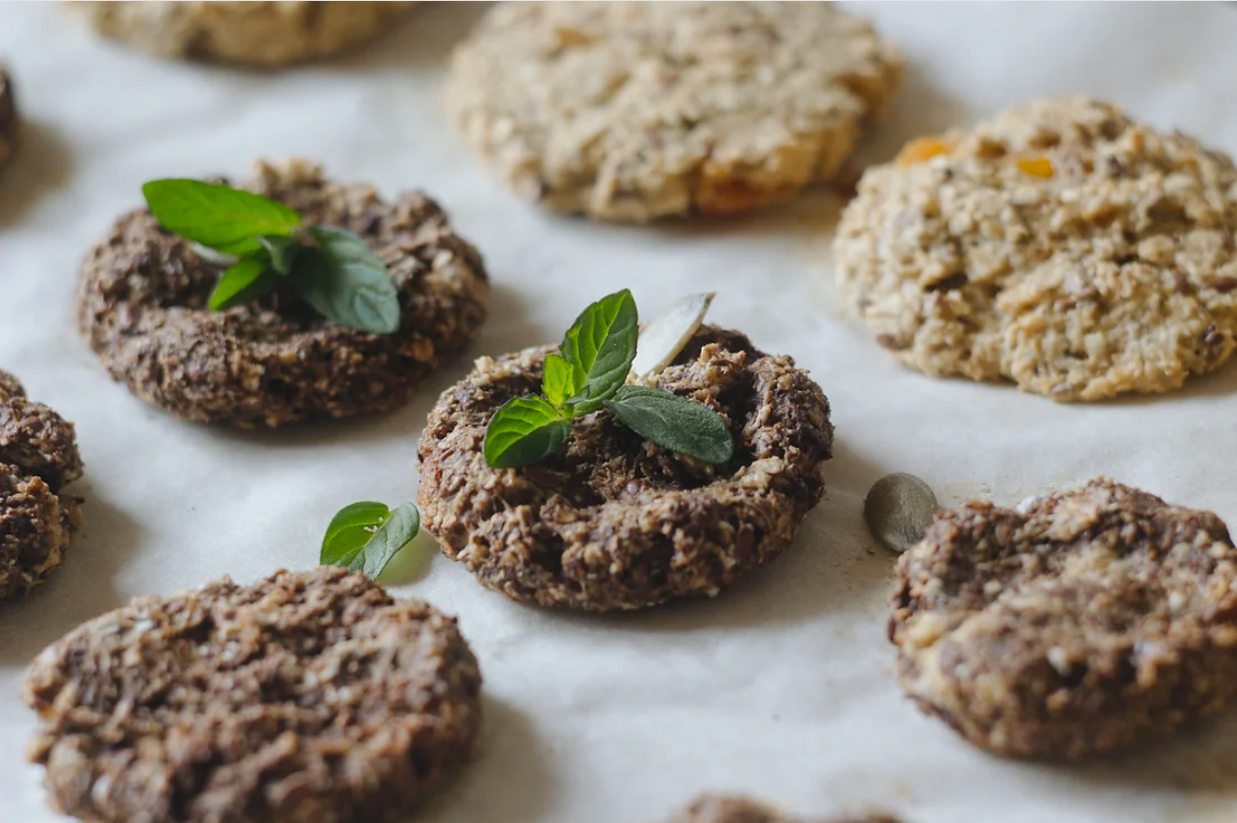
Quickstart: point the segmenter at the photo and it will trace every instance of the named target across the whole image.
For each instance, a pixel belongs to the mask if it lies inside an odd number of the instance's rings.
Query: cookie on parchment
[[[444,554],[465,564],[485,586],[520,602],[597,611],[650,607],[676,598],[714,596],[781,554],[824,492],[824,463],[830,458],[833,432],[827,401],[819,386],[788,357],[765,355],[741,334],[704,325],[669,366],[650,379],[655,386],[706,405],[726,419],[736,443],[735,457],[726,464],[708,465],[648,443],[604,412],[576,418],[566,448],[540,465],[519,470],[489,468],[483,455],[484,429],[504,402],[539,390],[548,347],[529,349],[497,358],[480,357],[473,372],[441,396],[420,439],[421,480],[418,498],[425,527],[440,539]]]
[[[903,62],[898,52],[866,23],[825,3],[737,2],[733,3],[517,2],[496,5],[455,53],[446,99],[460,130],[484,160],[517,193],[554,211],[581,212],[602,220],[639,221],[686,213],[727,214],[744,212],[793,197],[803,186],[832,176],[855,144],[865,121],[881,116],[899,84]]]
[[[688,807],[671,818],[665,823],[808,823],[802,818],[791,816],[769,806],[743,797],[720,795],[705,795],[698,798]],[[817,823],[900,823],[895,818],[881,813],[873,813],[821,819]]]
[[[1063,760],[1115,749],[1164,733],[1228,704],[1237,693],[1237,551],[1223,522],[1212,513],[1173,506],[1148,493],[1101,478],[1081,488],[1035,499],[1013,511],[978,502],[940,515],[923,540],[898,560],[898,589],[888,635],[898,650],[899,679],[905,692],[926,712],[941,718],[973,744],[1002,755]]]
[[[413,3],[409,2],[310,2],[287,0],[264,2],[203,1],[169,2],[158,0],[151,2],[70,2],[97,32],[150,53],[173,58],[185,58],[269,67],[302,62],[348,50],[380,34]]]
[[[78,326],[114,379],[125,382],[136,396],[185,420],[273,427],[310,418],[345,417],[390,409],[405,403],[417,384],[474,339],[486,314],[489,286],[482,259],[473,246],[455,234],[444,211],[419,191],[404,193],[392,202],[383,201],[373,186],[329,182],[317,165],[300,159],[274,165],[259,161],[246,188],[290,206],[309,224],[332,225],[359,234],[385,261],[399,288],[402,312],[399,330],[392,334],[371,334],[338,325],[310,311],[296,298],[278,291],[258,301],[219,312],[208,310],[208,299],[224,269],[198,256],[189,242],[167,232],[145,208],[123,215],[89,254],[83,265],[78,296]]]
[[[874,332],[879,343],[907,365],[931,375],[1015,381],[1021,389],[1062,401],[1094,401],[1126,393],[1157,393],[1179,388],[1188,376],[1217,369],[1232,354],[1237,327],[1237,174],[1231,159],[1178,132],[1160,132],[1130,118],[1113,105],[1086,98],[1047,99],[1008,110],[970,130],[914,141],[894,163],[868,170],[841,221],[835,247],[838,281],[848,309]]]
[[[0,63],[0,167],[4,166],[14,152],[17,142],[20,124],[13,84],[4,66]]]
[[[45,767],[49,802],[58,811],[98,823],[376,823],[398,820],[456,772],[470,751],[479,724],[481,679],[476,660],[452,619],[419,600],[397,601],[361,575],[325,566],[309,572],[281,572],[248,587],[225,579],[176,596],[139,598],[126,607],[88,622],[42,652],[28,670],[22,697],[40,715],[29,758]]]
[[[80,524],[80,499],[64,492],[64,486],[82,477],[83,463],[77,446],[74,426],[45,405],[29,400],[17,377],[0,370],[0,600],[21,595],[47,579],[61,564],[73,534]]]

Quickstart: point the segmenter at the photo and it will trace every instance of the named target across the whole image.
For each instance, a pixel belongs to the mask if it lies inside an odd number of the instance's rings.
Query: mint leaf
[[[561,412],[540,396],[531,395],[510,400],[499,408],[487,426],[483,449],[484,456],[488,465],[494,468],[518,468],[535,464],[560,450],[566,443],[570,434],[570,422]]]
[[[556,407],[561,407],[566,400],[574,396],[578,390],[575,380],[575,373],[573,367],[562,357],[553,353],[545,358],[542,389],[548,402]]]
[[[360,571],[372,580],[377,578],[392,558],[417,535],[420,525],[420,514],[414,505],[406,503],[391,511],[383,503],[367,501],[352,504],[341,509],[332,520],[324,537],[319,561],[324,565],[337,565],[353,571]]]
[[[219,184],[210,184],[188,179],[166,179],[148,182],[142,188],[149,209],[165,228],[185,239],[225,253],[245,255],[258,250],[260,246],[255,237],[263,235],[288,235],[300,224],[301,218],[295,211],[265,197]]]
[[[724,463],[733,457],[735,445],[725,419],[705,406],[663,390],[644,386],[622,386],[605,406],[613,415],[643,438],[672,451],[688,455],[707,463]]]
[[[255,238],[258,242],[269,254],[271,268],[280,275],[287,275],[291,273],[292,266],[299,252],[305,248],[301,240],[295,236],[268,235]]]
[[[576,394],[567,401],[572,416],[596,411],[626,380],[635,355],[638,333],[638,314],[635,302],[629,290],[625,289],[601,299],[585,309],[565,335],[560,347],[562,356],[573,368]]]
[[[362,238],[342,229],[319,227],[311,231],[318,246],[303,250],[298,257],[291,284],[302,298],[321,315],[337,323],[360,331],[378,334],[394,333],[400,326],[401,312],[398,289],[384,262]]]
[[[225,271],[209,300],[209,308],[213,311],[220,311],[254,301],[271,292],[279,285],[280,277],[270,269],[264,257],[255,256],[243,258]]]

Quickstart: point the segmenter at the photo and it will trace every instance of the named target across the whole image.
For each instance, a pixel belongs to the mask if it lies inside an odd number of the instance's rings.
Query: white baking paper
[[[885,629],[893,559],[867,536],[860,513],[863,495],[878,476],[900,469],[926,478],[946,505],[980,495],[1011,506],[1026,496],[1106,474],[1237,522],[1237,363],[1170,396],[1066,407],[1004,386],[928,378],[899,367],[863,331],[838,318],[828,250],[840,201],[824,190],[748,219],[619,227],[548,215],[513,197],[485,173],[447,123],[441,98],[447,52],[483,9],[465,4],[427,3],[372,49],[321,65],[267,74],[156,60],[95,39],[57,3],[0,5],[0,56],[10,63],[29,123],[24,147],[0,178],[0,367],[17,372],[33,395],[76,423],[86,464],[84,527],[52,583],[0,608],[0,822],[49,823],[38,771],[21,757],[35,718],[17,699],[23,668],[39,649],[83,621],[145,593],[174,593],[225,574],[248,582],[281,567],[309,568],[332,512],[355,499],[411,500],[416,489],[415,442],[436,395],[466,372],[471,358],[556,340],[585,303],[621,287],[631,287],[647,317],[684,293],[717,290],[711,320],[747,331],[764,349],[791,354],[818,379],[833,404],[838,437],[826,501],[810,515],[794,548],[748,583],[714,600],[625,615],[593,617],[523,608],[483,589],[422,536],[386,577],[398,594],[422,596],[459,616],[485,676],[485,720],[477,759],[457,782],[416,819],[429,823],[644,823],[659,819],[703,789],[752,793],[808,815],[877,806],[901,813],[909,823],[1216,823],[1237,820],[1237,713],[1123,757],[1075,766],[1025,765],[986,756],[916,710],[897,689]],[[139,184],[155,177],[243,173],[256,155],[315,157],[340,179],[374,181],[386,192],[421,186],[442,201],[462,233],[481,248],[493,277],[492,316],[472,350],[429,382],[407,409],[375,418],[273,432],[239,432],[182,423],[135,400],[105,372],[75,331],[73,302],[78,262],[119,212],[139,204]],[[1190,130],[1212,145],[1237,153],[1237,8],[1229,4],[917,4],[859,7],[904,47],[910,62],[905,92],[861,155],[886,160],[906,138],[979,118],[1037,95],[1084,92],[1111,98],[1156,125]]]

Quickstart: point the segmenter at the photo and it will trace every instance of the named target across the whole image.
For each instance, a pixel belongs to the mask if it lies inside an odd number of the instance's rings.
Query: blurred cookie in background
[[[0,63],[0,167],[5,165],[15,149],[20,122],[17,111],[13,86],[5,66]]]

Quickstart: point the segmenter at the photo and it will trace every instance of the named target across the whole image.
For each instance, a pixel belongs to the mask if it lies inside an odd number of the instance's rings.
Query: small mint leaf
[[[388,334],[398,330],[402,311],[397,287],[382,258],[374,252],[362,238],[343,229],[320,227],[311,231],[317,245],[299,253],[290,282],[300,296],[318,313],[338,324],[369,333]]]
[[[304,244],[294,235],[267,235],[255,238],[269,255],[271,268],[279,274],[285,276],[291,273],[293,264],[299,252],[305,248]]]
[[[487,426],[483,449],[484,456],[488,465],[494,468],[518,468],[532,465],[561,450],[569,438],[571,423],[561,412],[540,396],[532,395],[510,400],[499,408]]]
[[[638,311],[631,292],[625,289],[601,299],[586,308],[566,334],[560,346],[562,357],[574,368],[573,382],[577,393],[565,402],[572,407],[572,416],[596,411],[626,381],[636,352],[638,332]]]
[[[340,510],[334,517],[328,527],[324,537],[320,554],[320,563],[324,565],[341,565],[346,567],[372,537],[376,528],[382,524],[389,515],[389,510],[385,503],[366,501],[351,504]]]
[[[733,437],[724,419],[706,406],[657,388],[642,386],[623,386],[605,405],[610,412],[642,438],[672,451],[688,455],[707,463],[725,463],[733,457],[735,448]]]
[[[420,517],[418,509],[410,503],[406,503],[389,512],[386,518],[347,566],[350,571],[359,571],[372,580],[376,580],[394,556],[414,539],[420,528]]]
[[[209,308],[213,311],[219,311],[252,302],[266,295],[278,287],[280,280],[279,276],[269,268],[263,256],[244,257],[225,271],[209,299]]]
[[[549,403],[556,407],[561,407],[565,401],[574,396],[578,390],[575,380],[575,372],[571,365],[561,356],[554,354],[550,354],[545,358],[542,388],[544,394]]]
[[[148,182],[142,188],[149,210],[165,228],[185,239],[228,254],[247,255],[260,249],[256,236],[290,234],[301,222],[300,215],[281,204],[262,196],[220,184],[212,184],[186,179],[166,179]]]

